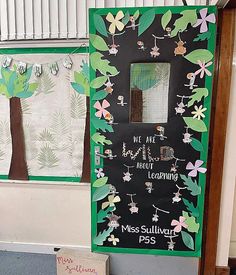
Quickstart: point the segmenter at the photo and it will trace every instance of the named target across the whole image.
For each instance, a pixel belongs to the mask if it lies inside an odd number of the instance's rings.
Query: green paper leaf
[[[82,71],[78,72],[76,71],[74,72],[74,76],[75,82],[72,82],[71,84],[75,91],[79,93],[80,94],[86,94],[84,95],[89,96],[90,89],[89,80],[84,72],[85,66],[86,68],[86,63],[83,62]],[[77,85],[73,84],[76,83]]]
[[[139,10],[136,10],[136,11],[133,16],[135,21],[138,19],[139,15],[140,15]]]
[[[104,231],[99,233],[93,240],[93,243],[97,245],[103,245],[104,241],[107,239],[114,229],[113,227],[109,227],[108,229],[104,230]]]
[[[188,25],[190,24],[192,27],[197,21],[197,14],[196,10],[185,10],[180,13],[183,16],[176,20],[174,24],[175,28],[173,29],[171,33],[171,37],[177,36],[178,32],[182,32],[187,29]]]
[[[33,94],[33,92],[31,92],[27,90],[27,91],[22,92],[18,93],[17,93],[16,97],[21,98],[28,98],[32,96]]]
[[[193,196],[197,196],[201,194],[201,187],[199,186],[198,185],[196,180],[193,181],[191,177],[187,177],[184,175],[180,174],[181,180],[182,178],[184,184],[187,188],[187,190],[189,190],[191,195]]]
[[[5,85],[1,83],[0,86],[0,94],[1,94],[5,95],[8,99],[10,96],[7,89],[6,85]]]
[[[207,130],[207,128],[204,122],[204,121],[196,119],[194,119],[191,117],[183,117],[184,120],[187,126],[191,129],[197,132],[206,132]]]
[[[212,61],[213,55],[209,50],[205,49],[198,49],[196,50],[195,50],[184,56],[184,58],[193,63],[194,64],[198,64],[198,61],[205,61],[206,63],[210,61],[211,59]]]
[[[105,145],[103,144],[111,145],[112,143],[110,140],[106,139],[107,138],[103,135],[102,135],[98,132],[96,133],[91,137],[92,139],[95,143]]]
[[[103,85],[104,85],[108,78],[107,76],[100,76],[96,78],[91,81],[90,86],[95,89],[97,89],[101,87]]]
[[[90,34],[90,41],[93,47],[100,51],[108,51],[109,49],[106,43],[103,38],[95,34]]]
[[[125,25],[129,22],[130,16],[129,12],[127,11],[122,19],[122,23]]]
[[[188,231],[192,233],[198,233],[200,226],[200,224],[198,223],[196,223],[196,221],[195,217],[189,216],[187,212],[183,211],[182,214],[185,219],[185,221],[184,221],[188,227],[187,228]]]
[[[99,129],[103,131],[104,132],[108,131],[109,132],[114,132],[112,126],[108,124],[105,120],[97,118],[98,117],[95,117],[91,119],[91,122],[96,129],[99,130]]]
[[[101,59],[104,57],[101,53],[97,52],[95,52],[90,55],[90,64],[94,71],[98,71],[105,76],[105,75],[109,74],[114,76],[118,74],[119,73],[115,67],[108,64],[111,63],[107,60],[105,59]]]
[[[94,183],[93,182],[93,187],[100,187],[106,184],[108,180],[108,177],[104,177],[96,179]]]
[[[188,200],[184,198],[182,199],[184,203],[187,208],[187,209],[191,214],[193,216],[197,218],[199,217],[199,209],[196,207],[194,207],[193,203],[188,201]]]
[[[78,93],[80,94],[84,94],[85,92],[84,88],[82,86],[75,82],[71,82],[71,85],[74,90]]]
[[[188,233],[184,231],[181,231],[181,234],[183,242],[185,245],[187,247],[192,250],[194,250],[194,241],[191,235]]]
[[[97,188],[93,194],[92,201],[95,202],[101,200],[107,196],[110,192],[110,185],[107,184]]]
[[[115,207],[107,207],[109,208],[99,210],[99,212],[97,214],[97,223],[102,223],[106,221],[108,220],[104,219],[110,216],[110,212],[113,212],[115,209]]]
[[[209,93],[208,94],[208,89],[206,88],[197,88],[192,90],[193,95],[190,96],[191,100],[189,101],[188,102],[188,107],[190,107],[196,102],[200,102],[204,96],[205,99],[207,97]]]
[[[154,8],[147,11],[140,17],[139,21],[138,32],[138,36],[140,36],[144,31],[148,29],[151,24],[152,24],[155,18],[155,9]]]
[[[101,15],[99,15],[95,13],[94,16],[94,25],[97,31],[101,34],[107,37],[108,37],[108,35],[105,23]]]
[[[200,41],[209,40],[211,37],[211,32],[207,31],[209,32],[206,32],[199,34],[198,35],[193,41],[195,42]]]
[[[37,83],[30,83],[28,89],[28,91],[34,93],[32,92],[36,91],[37,87],[38,89],[39,84]]]
[[[195,150],[200,152],[204,151],[204,149],[202,143],[198,140],[194,138],[190,138],[193,140],[190,142],[190,144]]]
[[[109,93],[103,90],[96,92],[93,97],[92,100],[96,100],[94,101],[105,99],[103,98],[107,98],[106,97]]]
[[[170,21],[172,17],[172,13],[171,10],[169,10],[162,16],[161,20],[161,24],[164,31],[166,30],[166,28]]]

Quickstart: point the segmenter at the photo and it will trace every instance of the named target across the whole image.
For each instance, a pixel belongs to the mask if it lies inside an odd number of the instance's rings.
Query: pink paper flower
[[[171,226],[175,226],[175,228],[173,229],[175,233],[179,233],[182,229],[182,227],[186,228],[188,227],[186,223],[184,222],[186,219],[185,217],[181,216],[179,217],[179,221],[175,220],[172,220],[171,225]]]
[[[95,116],[101,118],[103,115],[104,119],[109,113],[106,109],[107,108],[111,105],[110,104],[105,98],[102,103],[102,104],[98,101],[96,101],[95,105],[94,103],[94,107],[98,110],[95,114]]]
[[[205,61],[203,61],[203,62],[199,60],[198,63],[198,64],[200,67],[200,69],[195,72],[195,76],[196,75],[200,74],[200,78],[203,78],[205,73],[206,74],[209,76],[213,75],[212,74],[208,69],[205,68],[210,67],[208,66],[212,65],[213,62],[211,61],[206,64],[205,65]]]
[[[207,169],[203,167],[201,167],[203,163],[203,161],[201,160],[197,160],[196,159],[195,164],[194,166],[190,161],[187,165],[186,168],[187,170],[191,170],[188,174],[188,176],[192,177],[196,177],[198,172],[202,173],[206,173]]]
[[[204,8],[200,10],[200,16],[201,18],[197,20],[196,24],[193,26],[196,27],[200,25],[201,25],[200,29],[200,33],[203,33],[208,31],[208,26],[207,22],[214,23],[216,22],[215,14],[213,13],[212,13],[208,15],[207,16],[208,9],[206,8]]]

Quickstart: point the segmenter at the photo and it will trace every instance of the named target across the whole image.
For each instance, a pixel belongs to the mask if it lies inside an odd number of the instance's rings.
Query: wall
[[[44,252],[52,252],[54,247],[66,245],[69,246],[90,247],[90,187],[86,184],[81,186],[63,185],[28,184],[0,183],[0,214],[1,218],[0,227],[0,249],[5,249],[19,251]]]
[[[236,197],[234,198],[235,183],[236,175],[235,162],[236,164],[236,129],[235,125],[236,119],[236,41],[235,39],[234,55],[232,77],[231,91],[229,107],[228,123],[227,128],[226,144],[224,161],[223,184],[221,203],[220,224],[219,228],[218,245],[217,266],[228,266],[229,246],[230,248],[230,256],[236,256],[236,212],[233,213],[234,205],[236,206]],[[231,235],[232,213],[233,215],[233,221],[232,233]]]

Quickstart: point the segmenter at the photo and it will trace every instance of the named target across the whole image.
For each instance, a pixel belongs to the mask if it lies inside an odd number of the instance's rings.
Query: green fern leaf
[[[79,119],[87,117],[86,116],[86,104],[85,97],[77,93],[75,93],[71,95],[70,106],[71,104],[71,117],[75,119]]]
[[[111,227],[107,229],[102,232],[99,233],[93,240],[94,244],[99,245],[103,245],[104,242],[108,237],[114,229],[114,228]]]
[[[47,142],[54,143],[55,141],[55,140],[52,133],[47,129],[46,128],[40,133],[39,134],[39,135],[37,139],[38,141]]]
[[[52,168],[58,166],[58,162],[59,160],[51,147],[47,144],[40,148],[40,152],[37,159],[38,161],[39,166],[40,164],[40,169],[45,168]]]

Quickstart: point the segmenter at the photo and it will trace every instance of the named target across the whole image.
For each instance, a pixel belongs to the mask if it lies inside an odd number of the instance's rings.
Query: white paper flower
[[[195,115],[193,116],[194,120],[196,117],[199,121],[201,118],[205,118],[205,115],[202,113],[204,112],[208,109],[207,108],[203,108],[203,107],[201,104],[200,107],[199,107],[195,105],[194,107],[195,111],[192,111],[191,114]]]
[[[119,241],[119,238],[116,238],[112,233],[108,239],[109,242],[113,242],[112,243],[115,247],[116,245]]]

